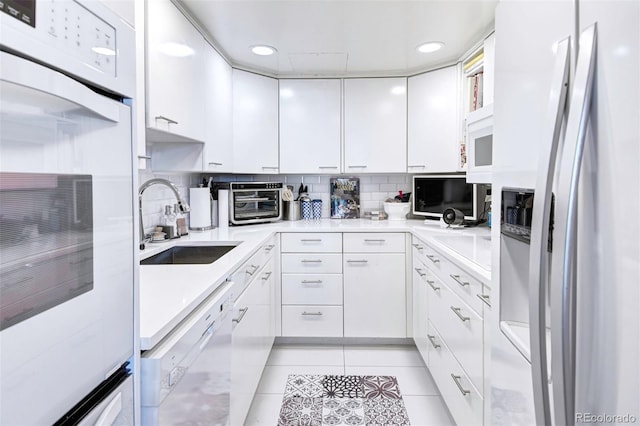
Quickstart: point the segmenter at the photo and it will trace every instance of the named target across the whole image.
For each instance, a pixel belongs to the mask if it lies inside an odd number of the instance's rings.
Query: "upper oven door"
[[[128,106],[102,96],[64,75],[16,56],[0,52],[0,291],[0,340],[2,348],[0,359],[0,424],[52,424],[110,374],[113,369],[129,359],[133,353],[134,205],[132,162],[131,112]]]

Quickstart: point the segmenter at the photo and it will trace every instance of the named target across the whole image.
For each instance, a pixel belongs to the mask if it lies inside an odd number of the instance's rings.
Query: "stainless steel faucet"
[[[171,189],[175,196],[177,201],[177,205],[181,213],[187,213],[191,210],[189,206],[181,196],[177,187],[170,180],[159,178],[155,178],[147,181],[140,186],[139,191],[139,216],[140,238],[140,248],[144,249],[145,243],[151,241],[151,235],[145,235],[142,214],[142,196],[144,191],[151,186],[158,184],[164,185]]]

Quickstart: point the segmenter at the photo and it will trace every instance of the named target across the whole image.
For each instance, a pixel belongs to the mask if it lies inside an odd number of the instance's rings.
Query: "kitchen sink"
[[[238,245],[236,244],[227,244],[225,245],[204,245],[182,246],[175,246],[140,261],[140,265],[156,265],[179,264],[208,264],[212,263],[230,251]]]

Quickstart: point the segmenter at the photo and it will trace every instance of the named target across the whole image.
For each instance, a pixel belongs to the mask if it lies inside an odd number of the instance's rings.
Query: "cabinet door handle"
[[[276,166],[262,166],[262,169],[265,170],[277,170],[280,168]]]
[[[418,274],[422,277],[426,276],[427,274],[423,272],[422,271],[420,268],[414,268]]]
[[[349,165],[348,168],[367,168],[367,166],[365,165]]]
[[[427,166],[425,165],[409,165],[406,167],[411,168],[424,168]]]
[[[250,272],[248,268],[246,271],[247,274],[252,275],[256,272],[259,267],[258,265],[250,265],[250,268],[253,268],[252,272],[251,270]]]
[[[487,306],[491,307],[490,299],[490,295],[478,294],[477,293],[477,297],[484,302]]]
[[[304,259],[300,261],[303,263],[320,263],[323,261],[319,259]]]
[[[460,312],[461,310],[461,308],[457,308],[453,306],[450,306],[450,309],[459,317],[462,322],[465,322],[470,320],[470,317],[463,316]]]
[[[347,263],[368,263],[368,260],[362,259],[351,259],[347,260]]]
[[[270,272],[266,272],[261,279],[266,281],[266,280],[270,279],[269,278],[272,274],[272,272],[268,271]]]
[[[324,314],[321,312],[309,312],[303,311],[301,315],[306,316],[321,316]]]
[[[250,307],[247,307],[239,309],[240,314],[238,318],[235,318],[231,321],[235,323],[240,323],[246,314],[249,308]]]
[[[465,390],[462,386],[460,382],[461,376],[457,376],[452,373],[451,372],[451,376],[461,393],[465,396],[471,393],[469,390]]]
[[[423,246],[419,244],[413,244],[411,245],[417,249],[417,250],[421,251],[423,250]]]
[[[138,155],[137,158],[140,159],[151,160],[152,158],[151,156],[143,155]]]
[[[364,242],[367,243],[383,243],[387,240],[383,239],[364,239]]]
[[[435,286],[435,281],[430,280],[426,280],[426,281],[429,285],[434,291],[439,291],[440,289],[440,287]]]
[[[438,349],[442,346],[439,344],[435,343],[435,336],[431,335],[427,335],[428,339],[432,345],[435,349]]]
[[[322,169],[338,169],[338,166],[320,166],[317,168]]]
[[[324,282],[321,280],[302,280],[301,283],[304,284],[321,284]]]
[[[303,239],[299,240],[303,243],[312,242],[320,242],[323,240],[318,238],[319,239]]]
[[[434,263],[438,263],[441,261],[438,258],[433,255],[426,255],[427,258]]]
[[[462,287],[469,286],[470,283],[462,280],[460,276],[461,275],[453,274],[448,275]]]
[[[208,163],[209,165],[222,166],[223,164],[224,163],[217,162],[210,162]]]
[[[178,122],[176,121],[161,115],[155,117],[156,120],[163,120],[170,124],[178,124]]]

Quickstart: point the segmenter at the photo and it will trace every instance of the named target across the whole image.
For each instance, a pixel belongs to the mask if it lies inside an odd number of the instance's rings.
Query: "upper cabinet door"
[[[406,173],[407,163],[406,155],[407,115],[407,78],[362,78],[362,79],[344,79],[344,173]]]
[[[458,75],[456,66],[452,66],[408,78],[408,157],[407,172],[412,173],[439,172],[454,172],[458,170],[459,165],[459,144],[457,136],[457,87]]]
[[[203,142],[205,133],[204,118],[204,96],[202,88],[204,77],[204,61],[203,54],[205,42],[202,36],[169,0],[148,0],[147,31],[147,127],[151,130],[148,135],[151,140],[170,141],[177,141],[183,138]]]
[[[233,74],[233,129],[234,151],[233,169],[235,173],[270,174],[275,174],[279,173],[278,152],[278,80],[276,79],[234,69]]]
[[[206,44],[205,55],[205,107],[205,134],[204,157],[204,171],[215,172],[233,172],[233,72],[231,66],[210,46]]]
[[[281,79],[280,87],[280,173],[309,173],[318,174],[327,173],[334,174],[340,172],[341,148],[341,81],[337,79]]]

